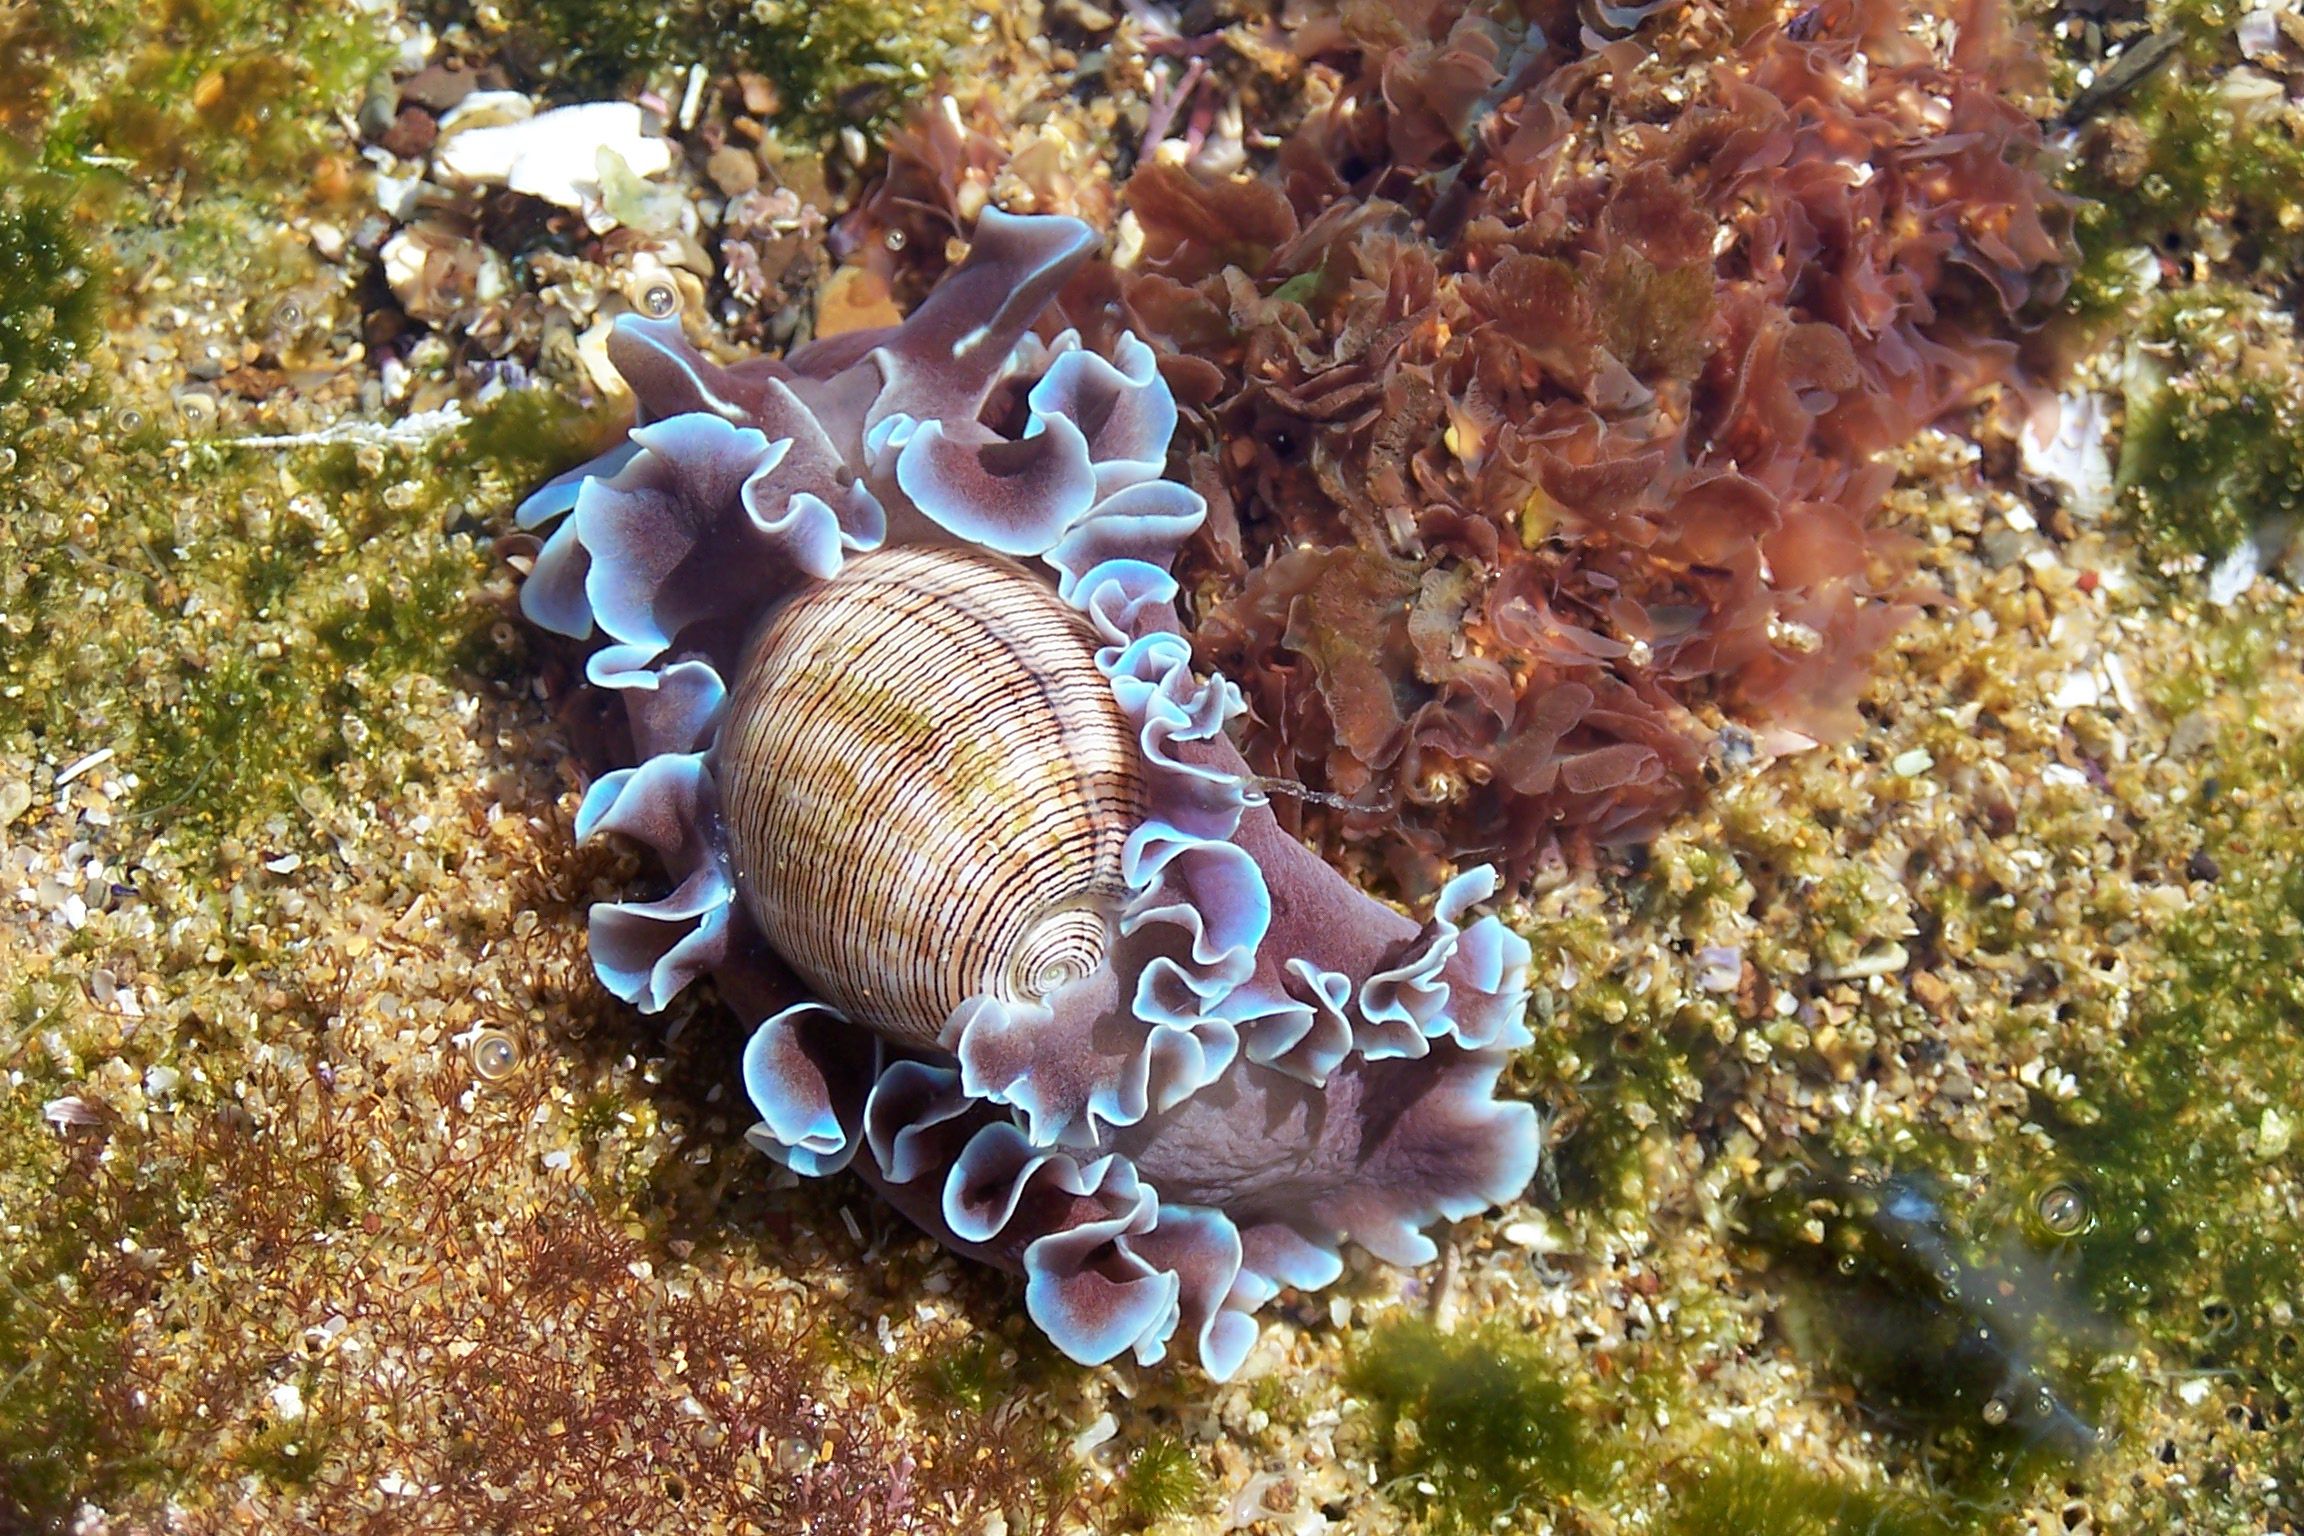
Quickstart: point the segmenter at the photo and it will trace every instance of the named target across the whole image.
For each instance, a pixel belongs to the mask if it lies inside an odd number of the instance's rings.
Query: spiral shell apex
[[[1045,582],[1005,559],[952,549],[909,546],[866,555],[777,611],[746,651],[716,764],[741,892],[755,921],[814,989],[852,1018],[900,1041],[933,1048],[952,1014],[974,995],[1035,1003],[1102,966],[1125,887],[1121,858],[1128,833],[1142,818],[1137,754],[1106,681],[1094,666],[1092,631]]]

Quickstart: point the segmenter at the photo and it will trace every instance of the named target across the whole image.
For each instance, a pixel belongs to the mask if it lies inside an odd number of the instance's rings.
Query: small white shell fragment
[[[1817,972],[1818,978],[1827,981],[1852,980],[1895,974],[1905,969],[1910,961],[1909,953],[1902,944],[1891,941],[1868,949],[1862,955],[1844,965],[1824,967]]]
[[[586,210],[598,207],[601,189],[598,174],[599,152],[609,150],[638,177],[657,176],[672,167],[672,150],[667,140],[644,133],[641,107],[629,102],[600,102],[561,107],[520,121],[464,129],[445,136],[434,157],[437,170],[462,181],[500,185],[571,209]]]
[[[1915,778],[1929,771],[1935,764],[1931,754],[1924,749],[1915,748],[1897,755],[1891,762],[1890,766],[1893,773],[1902,778]]]
[[[1112,1439],[1118,1432],[1115,1418],[1111,1412],[1105,1411],[1073,1438],[1071,1445],[1073,1453],[1078,1456],[1084,1456],[1099,1446]]]
[[[441,118],[440,129],[443,137],[476,128],[498,126],[529,120],[536,116],[534,102],[522,92],[511,90],[483,90],[470,92]]]
[[[2209,576],[2207,596],[2210,602],[2219,607],[2228,606],[2247,591],[2261,573],[2263,565],[2262,554],[2255,541],[2244,540],[2219,562]]]
[[[269,1400],[274,1413],[278,1420],[283,1423],[295,1422],[304,1416],[306,1409],[299,1387],[293,1381],[274,1386],[269,1393]]]
[[[424,185],[421,175],[390,175],[390,167],[396,163],[386,152],[371,146],[362,152],[373,168],[372,189],[375,202],[379,210],[394,220],[405,219],[415,211],[418,194]]]
[[[11,779],[0,783],[0,827],[6,827],[23,815],[31,807],[33,796],[30,785],[21,779]]]
[[[2109,427],[2107,398],[2089,391],[2061,395],[2050,410],[2043,410],[2026,423],[2018,438],[2023,468],[2028,475],[2059,487],[2075,516],[2092,519],[2110,509],[2114,487],[2113,470],[2106,445]]]
[[[2273,1106],[2268,1106],[2262,1111],[2257,1133],[2257,1155],[2260,1160],[2269,1161],[2280,1158],[2289,1150],[2294,1138],[2294,1122]]]
[[[76,1094],[48,1101],[43,1107],[43,1117],[50,1123],[60,1126],[87,1126],[100,1124],[103,1118],[101,1110]]]
[[[681,131],[686,132],[693,129],[698,119],[707,72],[701,62],[689,65],[684,91],[676,116]]]
[[[2280,40],[2278,19],[2272,6],[2250,10],[2235,27],[2235,36],[2242,55],[2253,64],[2278,56]]]
[[[1741,979],[1743,958],[1741,952],[1733,947],[1716,945],[1703,947],[1697,953],[1696,985],[1702,992],[1723,993],[1735,990]]]
[[[1501,1236],[1509,1243],[1537,1254],[1553,1254],[1567,1251],[1567,1241],[1555,1225],[1541,1215],[1534,1215],[1509,1223],[1502,1231]]]
[[[2049,702],[2052,708],[2061,711],[2093,707],[2099,703],[2103,695],[2102,684],[2091,670],[2083,668],[2072,671],[2061,681]]]
[[[116,754],[116,749],[107,747],[85,755],[61,771],[55,779],[55,787],[61,788],[93,769],[111,760]]]
[[[2103,668],[2115,700],[2124,712],[2131,714],[2140,714],[2139,705],[2127,677],[2125,667],[2118,655],[2108,653],[2103,659]]]

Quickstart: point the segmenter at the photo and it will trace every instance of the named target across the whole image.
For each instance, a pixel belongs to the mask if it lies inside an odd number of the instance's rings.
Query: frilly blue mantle
[[[817,1002],[760,1020],[743,1059],[758,1147],[804,1175],[854,1168],[954,1249],[1025,1274],[1029,1313],[1073,1359],[1160,1361],[1179,1338],[1214,1378],[1232,1375],[1256,1338],[1252,1313],[1282,1287],[1319,1288],[1337,1279],[1346,1240],[1399,1265],[1435,1257],[1424,1227],[1516,1197],[1533,1174],[1539,1145],[1534,1111],[1494,1097],[1507,1052],[1522,1044],[1528,946],[1492,917],[1466,918],[1496,883],[1485,867],[1455,877],[1421,926],[1362,894],[1278,827],[1225,732],[1242,703],[1228,681],[1195,675],[1176,614],[1172,559],[1205,514],[1197,494],[1161,478],[1178,411],[1144,343],[1124,335],[1108,356],[1032,328],[1095,238],[1073,219],[1015,217],[985,212],[969,256],[904,324],[722,369],[695,352],[674,322],[621,321],[610,354],[640,402],[628,442],[528,499],[521,526],[555,525],[522,595],[525,612],[545,629],[596,642],[586,675],[623,695],[640,761],[597,781],[582,802],[578,833],[619,832],[653,848],[673,887],[661,898],[596,906],[590,930],[598,974],[619,996],[656,1011],[699,974],[730,971],[757,950],[718,814],[714,749],[745,640],[779,602],[888,543],[970,545],[1036,564],[1103,642],[1095,658],[1141,748],[1147,812],[1125,847],[1126,895],[1110,960],[1038,1005],[975,996],[950,1017],[933,1051],[897,1045]]]

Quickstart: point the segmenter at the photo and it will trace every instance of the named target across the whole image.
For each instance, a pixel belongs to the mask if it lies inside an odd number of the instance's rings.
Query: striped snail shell
[[[913,546],[869,552],[776,611],[747,648],[718,750],[724,814],[744,900],[774,947],[819,994],[852,1018],[904,1043],[932,1047],[952,1011],[975,994],[1035,1002],[1103,964],[1125,888],[1121,851],[1143,812],[1138,747],[1093,656],[1094,631],[1042,581],[1009,560],[966,550]]]

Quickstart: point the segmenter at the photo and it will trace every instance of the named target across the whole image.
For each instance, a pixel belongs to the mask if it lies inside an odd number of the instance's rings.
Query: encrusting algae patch
[[[1357,1265],[1318,1298],[1281,1297],[1238,1380],[1064,1362],[1027,1324],[1013,1283],[956,1263],[852,1184],[784,1179],[745,1147],[734,1021],[705,998],[645,1021],[602,994],[583,946],[583,911],[646,879],[636,851],[572,841],[602,729],[563,654],[517,623],[514,501],[622,428],[588,337],[667,296],[697,342],[770,349],[908,300],[918,272],[958,256],[982,203],[1116,221],[1138,159],[1204,179],[1258,169],[1342,84],[1302,41],[1337,14],[1239,5],[935,13],[966,52],[826,52],[808,80],[702,49],[693,6],[612,67],[558,5],[313,12],[258,0],[152,7],[0,7],[0,894],[0,1527],[40,1530],[1535,1532],[2289,1531],[2300,1525],[2304,1171],[2297,1047],[2304,951],[2304,610],[2291,567],[2295,343],[2282,309],[2292,193],[2214,150],[2293,157],[2304,25],[2287,5],[2034,13],[2077,137],[2078,288],[2053,342],[2084,468],[2022,446],[2032,396],[1928,430],[1889,455],[1878,527],[1910,562],[1912,618],[1884,647],[1843,736],[1802,752],[1717,720],[1692,804],[1639,843],[1532,868],[1508,913],[1537,951],[1531,1047],[1506,1079],[1545,1114],[1547,1165],[1523,1201],[1456,1225],[1423,1270]],[[643,103],[674,162],[586,211],[433,178],[433,145],[474,92]],[[895,253],[837,233],[876,185],[883,125],[909,121],[890,187],[943,186]],[[1727,12],[1600,14],[1647,48]],[[1322,296],[1304,283],[1238,300],[1245,323]],[[1567,9],[1533,8],[1562,54],[1583,47]],[[1830,15],[1791,7],[1735,21],[1817,27]]]

